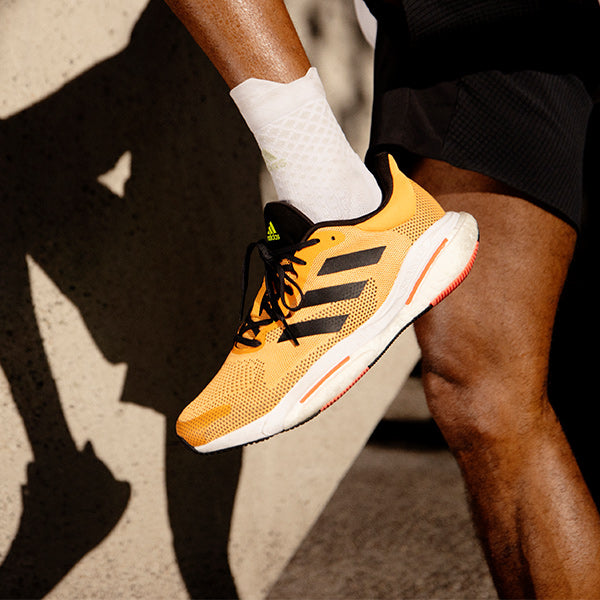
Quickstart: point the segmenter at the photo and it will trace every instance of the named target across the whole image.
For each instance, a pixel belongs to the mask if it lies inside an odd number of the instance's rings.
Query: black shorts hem
[[[385,91],[375,97],[372,131],[369,156],[383,148],[394,148],[405,171],[417,157],[435,158],[461,168],[484,174],[516,190],[525,198],[563,219],[576,228],[581,224],[583,192],[583,166],[587,127],[593,104],[589,94],[582,82],[575,76],[526,71],[510,73],[488,71],[465,76],[459,79],[420,89],[401,87]]]

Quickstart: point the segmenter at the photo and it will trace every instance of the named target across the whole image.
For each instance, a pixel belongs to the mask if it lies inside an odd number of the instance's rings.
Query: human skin
[[[478,532],[499,594],[503,597],[584,598],[600,597],[600,519],[568,444],[547,399],[546,384],[550,343],[556,308],[577,236],[569,225],[482,175],[458,169],[438,161],[423,160],[410,175],[436,196],[446,210],[467,210],[479,220],[481,231],[481,251],[471,274],[455,292],[417,322],[415,327],[423,353],[424,380],[429,406],[462,470]],[[302,76],[311,67],[282,0],[166,0],[231,88],[251,77],[287,83]]]
[[[246,79],[254,77],[283,83],[287,83],[304,76],[311,66],[288,12],[282,0],[166,0],[168,5],[187,28],[231,89]]]
[[[551,335],[558,301],[573,252],[576,234],[568,224],[483,175],[456,168],[440,161],[426,159],[410,174],[449,210],[463,210],[475,215],[480,227],[481,243],[478,257],[468,278],[455,292],[416,323],[415,328],[423,354],[423,378],[429,407],[457,460],[465,481],[475,522],[497,590],[502,598],[600,598],[600,518],[560,425],[548,401],[546,388]]]

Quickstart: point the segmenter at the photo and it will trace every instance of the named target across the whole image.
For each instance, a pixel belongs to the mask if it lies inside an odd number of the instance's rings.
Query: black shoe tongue
[[[314,225],[306,216],[289,204],[285,202],[272,202],[265,205],[264,214],[267,241],[274,249],[296,244],[303,240],[306,234]]]

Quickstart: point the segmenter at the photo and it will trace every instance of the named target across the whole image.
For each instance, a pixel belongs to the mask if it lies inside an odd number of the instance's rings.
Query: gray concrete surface
[[[487,599],[498,598],[474,533],[459,471],[439,432],[427,415],[419,378],[409,381],[379,425],[269,594],[269,600],[312,599],[316,600],[375,599]]]

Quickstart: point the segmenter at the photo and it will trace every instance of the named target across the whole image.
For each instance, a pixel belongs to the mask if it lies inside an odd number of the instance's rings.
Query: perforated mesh
[[[406,223],[396,228],[395,231],[405,235],[413,242],[429,227],[443,216],[444,212],[438,203],[432,198],[430,194],[413,181],[410,181],[415,192],[417,205],[415,217]]]
[[[297,266],[299,281],[305,280],[302,291],[353,282],[367,281],[359,297],[299,309],[287,319],[289,324],[320,318],[347,315],[344,325],[337,333],[320,334],[301,338],[298,347],[290,341],[279,342],[283,326],[279,323],[270,324],[260,348],[232,352],[217,375],[196,400],[185,409],[178,422],[178,432],[192,445],[203,444],[256,420],[274,408],[315,362],[337,343],[359,327],[374,314],[387,297],[410,246],[426,229],[444,214],[438,204],[418,186],[413,184],[417,200],[417,213],[411,220],[392,229],[381,232],[366,232],[352,226],[323,228],[313,234],[323,240],[337,238],[339,242],[322,243],[298,252],[298,256],[315,256],[306,266]],[[385,250],[377,264],[319,276],[317,274],[324,261],[331,256],[336,256],[385,245]],[[207,423],[207,413],[216,417]],[[226,410],[215,411],[220,406]]]

